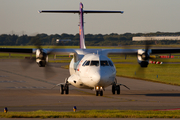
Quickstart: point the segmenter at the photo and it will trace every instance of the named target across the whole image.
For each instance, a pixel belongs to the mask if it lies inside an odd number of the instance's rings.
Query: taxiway
[[[124,84],[130,88],[129,90],[121,86],[121,95],[112,95],[111,90],[111,86],[105,89],[104,96],[95,96],[95,92],[91,90],[84,89],[80,89],[70,86],[70,95],[61,95],[59,92],[59,87],[55,87],[54,89],[50,89],[56,84],[64,82],[64,79],[70,75],[67,69],[62,69],[60,63],[51,63],[50,65],[51,69],[47,71],[53,73],[47,80],[44,72],[47,68],[41,68],[35,63],[31,64],[27,69],[22,69],[22,61],[13,59],[5,60],[1,59],[0,62],[0,108],[3,112],[4,107],[6,107],[11,111],[32,111],[41,110],[64,111],[72,111],[74,105],[79,110],[104,109],[134,110],[148,110],[171,109],[176,109],[180,108],[180,87],[176,86],[158,83],[140,80],[120,77],[117,77],[118,83]]]

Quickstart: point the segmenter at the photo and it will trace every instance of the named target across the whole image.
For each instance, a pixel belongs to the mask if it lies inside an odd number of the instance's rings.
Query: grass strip
[[[115,64],[117,72],[117,74],[115,75],[119,76],[133,78],[156,82],[169,84],[176,85],[180,85],[180,80],[179,82],[180,77],[179,74],[180,68],[180,64],[174,64],[164,65],[148,64],[150,65],[146,68],[139,68],[141,67],[137,64]]]
[[[0,112],[0,118],[180,118],[180,110],[170,111],[140,111],[134,110],[136,111],[130,110],[83,110],[75,112],[63,112],[47,111],[37,110],[39,111],[25,112],[10,112],[6,113]]]

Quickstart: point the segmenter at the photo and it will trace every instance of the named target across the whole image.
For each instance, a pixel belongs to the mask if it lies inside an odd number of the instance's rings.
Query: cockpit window
[[[99,61],[91,61],[90,67],[91,66],[99,66]]]
[[[108,61],[109,65],[112,66],[113,66],[113,63],[110,61]]]
[[[87,61],[85,64],[85,66],[89,66],[90,62],[91,61]]]
[[[106,61],[100,61],[101,66],[109,66],[108,62]]]
[[[87,60],[81,65],[84,66],[85,66],[85,65],[87,61]]]
[[[89,66],[90,62],[91,61],[86,61],[81,65],[84,66]]]

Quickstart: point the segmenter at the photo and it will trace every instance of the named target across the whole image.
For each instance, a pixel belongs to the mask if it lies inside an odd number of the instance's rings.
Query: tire
[[[118,85],[116,86],[117,90],[117,94],[120,94],[120,85]]]
[[[112,94],[115,94],[115,87],[117,86],[113,85],[112,86]]]
[[[100,96],[103,96],[103,91],[100,91]]]
[[[96,91],[96,96],[100,95],[99,94],[99,91]]]
[[[65,94],[69,94],[69,86],[67,84]]]
[[[63,94],[64,94],[64,85],[61,85],[60,89],[60,93]]]

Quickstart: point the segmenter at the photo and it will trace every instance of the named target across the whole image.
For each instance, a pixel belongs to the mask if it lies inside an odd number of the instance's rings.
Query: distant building
[[[134,37],[133,36],[132,41],[140,41],[153,40],[180,40],[180,36],[142,36],[138,37]]]

